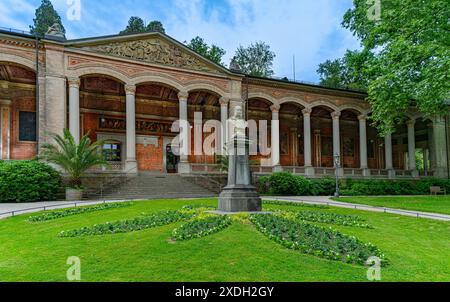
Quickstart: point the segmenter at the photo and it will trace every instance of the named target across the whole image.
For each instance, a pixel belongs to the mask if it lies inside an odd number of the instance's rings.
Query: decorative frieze
[[[137,119],[136,122],[136,131],[142,133],[147,133],[164,134],[173,135],[172,130],[171,132],[172,123],[165,122],[161,121],[152,121]],[[99,119],[99,127],[101,130],[126,131],[126,122],[124,119],[114,118],[105,118],[103,117]]]

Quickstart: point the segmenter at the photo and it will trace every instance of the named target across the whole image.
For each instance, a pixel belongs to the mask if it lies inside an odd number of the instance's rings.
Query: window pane
[[[34,112],[26,112],[23,111],[19,112],[19,140],[22,141],[32,141],[32,142],[36,141],[36,113]]]

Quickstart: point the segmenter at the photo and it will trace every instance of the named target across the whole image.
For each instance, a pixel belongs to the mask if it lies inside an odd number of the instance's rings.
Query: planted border
[[[176,240],[181,241],[204,237],[214,233],[216,233],[227,228],[232,223],[232,219],[228,216],[210,215],[197,217],[183,225],[179,228],[174,230],[172,234],[172,239]]]
[[[330,207],[325,205],[307,204],[308,203],[296,202],[283,201],[271,200],[264,200],[263,203],[263,205],[271,205],[286,206],[303,207],[310,208],[325,209],[329,209]]]
[[[350,215],[345,215],[333,213],[328,213],[308,211],[300,211],[296,212],[292,211],[287,211],[279,213],[289,219],[312,222],[345,226],[357,227],[362,228],[373,229],[373,226],[366,223],[364,219],[358,216]]]
[[[135,218],[134,219],[111,222],[95,225],[92,227],[85,227],[77,230],[67,231],[63,231],[58,235],[61,237],[76,237],[91,236],[112,234],[123,233],[127,233],[162,226],[190,219],[196,215],[196,212],[192,211],[191,212],[185,211],[165,211],[157,213]]]
[[[375,256],[381,259],[383,265],[387,265],[387,260],[384,254],[375,246],[370,243],[365,243],[354,237],[345,235],[333,229],[320,227],[315,225],[303,222],[291,220],[277,215],[251,215],[250,219],[259,231],[264,234],[272,240],[290,249],[297,250],[303,253],[317,256],[323,258],[353,264],[364,265],[370,256]]]
[[[50,212],[35,216],[32,216],[27,219],[31,222],[41,222],[53,220],[69,216],[77,215],[87,213],[100,211],[104,210],[120,208],[127,207],[133,205],[132,203],[108,203],[94,206],[75,208],[68,209],[60,211],[56,211]]]

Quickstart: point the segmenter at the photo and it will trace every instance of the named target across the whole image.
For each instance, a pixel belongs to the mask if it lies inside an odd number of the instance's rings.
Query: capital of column
[[[125,85],[125,91],[127,95],[135,95],[136,91],[136,86],[134,85]]]
[[[79,88],[80,84],[80,79],[76,77],[75,77],[68,78],[68,84],[70,88]]]
[[[185,91],[181,91],[178,93],[178,97],[179,101],[187,101],[189,96],[189,92]]]
[[[275,104],[270,107],[270,108],[273,113],[278,113],[280,109],[280,105]]]
[[[362,114],[364,115],[359,115],[358,118],[359,121],[362,122],[366,122],[368,117],[366,116],[368,115],[366,115]]]
[[[230,101],[228,98],[223,97],[222,96],[219,100],[220,105],[223,106],[228,106],[228,105]]]
[[[339,111],[334,111],[336,112],[332,112],[331,115],[332,119],[335,120],[339,120],[341,116],[341,112]]]
[[[306,109],[302,110],[303,116],[306,117],[310,117],[312,113],[312,108],[304,108]]]
[[[407,121],[406,124],[408,127],[414,127],[416,123],[416,120],[415,119],[411,119]]]

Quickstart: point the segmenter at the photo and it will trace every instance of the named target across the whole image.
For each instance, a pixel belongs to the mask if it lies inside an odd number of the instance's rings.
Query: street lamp
[[[336,189],[335,196],[336,198],[340,197],[339,179],[339,170],[341,166],[340,154],[335,154],[334,157],[335,170],[336,178]]]

